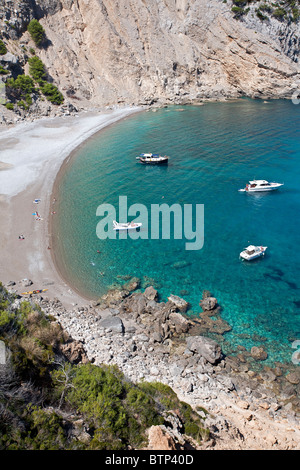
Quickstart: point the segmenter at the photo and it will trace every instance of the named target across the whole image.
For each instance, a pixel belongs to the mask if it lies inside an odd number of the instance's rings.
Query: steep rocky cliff
[[[300,84],[300,70],[297,60],[299,41],[299,22],[283,22],[275,18],[263,22],[255,15],[254,10],[238,20],[233,17],[231,1],[213,0],[3,0],[0,9],[0,24],[1,36],[10,52],[24,57],[24,46],[30,47],[31,40],[26,28],[31,18],[38,18],[46,31],[47,45],[38,51],[38,55],[46,65],[49,74],[67,98],[79,108],[115,104],[127,104],[176,103],[241,96],[260,97],[290,97]]]

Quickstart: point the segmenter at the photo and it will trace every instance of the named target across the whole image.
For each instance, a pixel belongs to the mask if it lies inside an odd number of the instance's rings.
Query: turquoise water
[[[299,229],[300,187],[299,183],[300,163],[299,106],[283,101],[266,102],[247,100],[233,102],[206,104],[202,106],[170,107],[152,112],[139,113],[104,130],[80,147],[66,169],[57,196],[55,230],[59,237],[59,255],[64,264],[67,276],[78,290],[94,298],[99,297],[110,286],[124,282],[122,276],[138,276],[143,288],[150,284],[158,288],[162,302],[172,293],[185,298],[191,305],[190,316],[200,311],[199,303],[203,290],[210,290],[222,306],[222,317],[233,327],[224,337],[229,345],[244,345],[247,349],[258,344],[255,335],[264,336],[263,344],[268,351],[270,361],[291,361],[292,341],[300,338],[300,270]],[[118,210],[119,196],[128,196],[128,206],[135,203],[144,204],[150,210],[152,204],[204,204],[204,247],[198,251],[185,251],[186,239],[174,240],[171,232],[171,240],[117,239],[100,240],[96,234],[96,226],[100,219],[95,212],[101,203],[110,203]],[[284,186],[276,192],[267,194],[248,194],[237,191],[253,178],[283,182]],[[149,167],[136,162],[136,156],[143,151],[170,155],[168,167]],[[250,243],[268,246],[266,257],[251,263],[243,262],[239,259],[240,251]]]

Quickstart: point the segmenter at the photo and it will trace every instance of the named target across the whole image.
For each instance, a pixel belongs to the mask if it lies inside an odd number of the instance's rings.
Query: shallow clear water
[[[163,301],[171,294],[179,295],[191,303],[190,316],[200,311],[199,303],[203,290],[210,290],[222,307],[222,316],[233,328],[224,336],[231,345],[241,344],[248,349],[253,345],[260,345],[255,338],[256,334],[262,336],[271,361],[291,361],[292,341],[300,338],[300,272],[299,227],[300,187],[299,183],[300,163],[299,106],[283,101],[264,102],[248,100],[226,103],[210,103],[202,106],[170,107],[152,112],[139,113],[104,130],[80,147],[68,165],[62,177],[57,198],[54,230],[58,235],[58,251],[67,276],[78,290],[92,297],[98,297],[114,284],[124,282],[120,276],[136,276],[141,279],[143,288],[152,283],[157,288]],[[95,212],[101,203],[111,203],[118,211],[119,196],[127,196],[129,205],[136,203],[144,204],[150,212],[151,204],[204,204],[204,247],[198,251],[185,251],[186,240],[174,240],[171,232],[171,240],[119,240],[100,240],[96,234],[96,226],[100,219]],[[284,182],[284,186],[276,192],[267,194],[248,194],[237,191],[253,178]],[[137,162],[135,157],[142,152],[156,152],[171,156],[168,167],[148,167]],[[265,258],[249,263],[239,260],[239,252],[250,243],[269,246]]]

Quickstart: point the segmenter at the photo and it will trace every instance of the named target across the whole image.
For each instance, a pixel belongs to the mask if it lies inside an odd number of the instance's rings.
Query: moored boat
[[[144,164],[157,165],[167,165],[168,163],[169,157],[165,156],[162,156],[158,154],[147,153],[143,153],[138,157],[136,157],[140,162]]]
[[[249,261],[264,255],[267,248],[266,246],[258,246],[250,245],[244,249],[240,254],[240,257],[245,260]]]
[[[131,230],[140,228],[142,225],[142,223],[136,223],[132,222],[124,223],[118,223],[117,221],[113,221],[113,230]]]
[[[247,183],[245,188],[238,190],[241,192],[264,192],[276,190],[282,186],[283,186],[283,183],[271,182],[266,181],[268,180],[252,180],[254,181],[249,181],[249,185]]]

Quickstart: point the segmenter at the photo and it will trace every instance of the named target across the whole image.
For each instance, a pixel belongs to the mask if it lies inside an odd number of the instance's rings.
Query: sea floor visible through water
[[[190,303],[189,317],[197,316],[201,310],[199,304],[203,291],[209,291],[217,298],[221,308],[221,316],[232,328],[223,335],[224,347],[231,351],[240,345],[248,350],[253,346],[263,346],[269,354],[266,363],[290,362],[300,336],[300,252],[299,248],[300,178],[300,163],[299,106],[283,100],[266,101],[243,99],[232,102],[206,103],[201,106],[172,106],[136,114],[103,130],[78,148],[60,175],[55,196],[57,200],[53,228],[56,258],[60,267],[72,286],[91,299],[101,297],[111,286],[119,286],[132,277],[139,277],[141,290],[152,284],[158,291],[162,302],[171,294],[178,295]],[[128,208],[134,204],[142,204],[151,213],[152,204],[183,205],[204,205],[204,244],[200,250],[186,250],[186,238],[174,239],[174,226],[171,222],[170,239],[119,239],[99,239],[96,232],[97,225],[101,219],[96,213],[99,206],[105,203],[115,207],[117,220],[120,196],[127,197]],[[238,192],[251,179],[263,179],[285,183],[283,187],[271,193],[250,194]],[[159,153],[170,157],[168,166],[144,166],[135,158],[142,152]],[[268,246],[266,256],[251,262],[242,261],[238,254],[249,244]],[[149,216],[149,232],[152,226]]]

